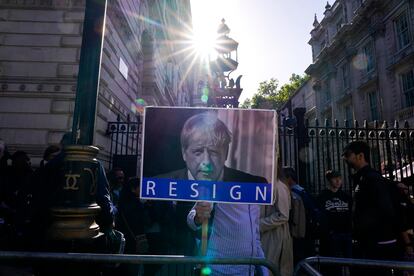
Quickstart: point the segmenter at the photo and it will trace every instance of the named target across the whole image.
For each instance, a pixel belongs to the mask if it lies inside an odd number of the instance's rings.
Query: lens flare
[[[357,54],[352,60],[352,64],[356,69],[361,70],[366,70],[368,62],[367,56],[364,54]]]
[[[146,105],[147,105],[145,101],[146,100],[140,99],[136,99],[135,102],[131,103],[131,110],[134,114],[138,113],[142,114]]]
[[[201,275],[211,275],[212,271],[210,267],[203,267],[201,270]]]
[[[201,100],[203,103],[207,103],[209,96],[209,88],[206,86],[202,88],[202,93]]]
[[[136,99],[135,102],[140,105],[145,106],[146,104],[144,100],[142,99]]]
[[[202,90],[202,94],[208,96],[209,94],[209,89],[206,85]]]
[[[203,95],[201,96],[201,100],[203,103],[207,103],[208,101],[208,96],[207,95]]]

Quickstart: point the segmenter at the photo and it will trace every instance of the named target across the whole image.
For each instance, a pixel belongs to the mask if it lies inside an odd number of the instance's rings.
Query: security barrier
[[[363,267],[370,268],[385,268],[403,270],[414,270],[414,262],[394,261],[375,260],[365,259],[338,258],[331,257],[309,257],[299,262],[295,268],[294,275],[301,275],[298,273],[302,270],[307,271],[308,275],[317,276],[323,275],[314,268],[310,265],[314,264],[321,264],[334,265]]]
[[[42,262],[46,261],[65,262],[90,263],[119,264],[119,263],[130,264],[192,264],[209,265],[213,264],[232,265],[246,265],[263,266],[267,268],[276,276],[280,276],[279,270],[274,263],[262,258],[220,258],[198,257],[187,256],[167,255],[133,255],[111,254],[79,253],[60,253],[38,252],[1,251],[0,252],[0,262],[8,261],[9,262]]]

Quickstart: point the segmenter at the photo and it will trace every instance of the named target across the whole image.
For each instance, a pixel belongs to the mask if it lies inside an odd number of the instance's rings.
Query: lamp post
[[[216,50],[219,56],[214,60],[210,62],[209,67],[213,76],[213,84],[209,83],[211,94],[208,99],[207,105],[210,106],[231,108],[238,107],[239,103],[238,100],[243,89],[240,86],[241,75],[237,77],[237,79],[230,78],[230,74],[238,68],[238,56],[237,49],[239,43],[228,36],[230,29],[223,18],[217,30]]]
[[[85,12],[79,70],[73,119],[72,135],[71,140],[72,144],[64,147],[65,156],[64,163],[64,176],[58,184],[57,203],[51,208],[52,224],[48,233],[49,239],[62,241],[89,240],[99,235],[99,227],[95,222],[95,218],[100,209],[96,202],[97,183],[99,172],[99,164],[96,158],[99,151],[97,147],[92,146],[94,133],[101,63],[103,42],[104,37],[107,0],[87,0],[85,4]]]

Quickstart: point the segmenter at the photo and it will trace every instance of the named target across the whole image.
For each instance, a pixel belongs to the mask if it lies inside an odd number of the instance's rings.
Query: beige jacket
[[[291,200],[289,188],[282,182],[278,180],[275,185],[275,203],[272,205],[262,206],[261,210],[260,227],[262,245],[266,258],[279,266],[282,276],[291,276],[293,272],[293,260],[292,241],[289,228],[289,213],[291,205]]]
[[[306,233],[306,211],[302,198],[298,195],[294,193],[291,193],[292,197],[291,210],[290,217],[291,215],[290,222],[290,229],[292,238],[298,238],[296,239],[304,238]]]

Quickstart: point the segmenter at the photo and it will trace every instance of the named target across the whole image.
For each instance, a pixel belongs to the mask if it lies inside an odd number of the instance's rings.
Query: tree
[[[251,108],[251,100],[248,98],[246,98],[243,103],[242,102],[241,108]]]
[[[277,79],[273,78],[272,78],[268,81],[260,82],[257,94],[259,94],[266,97],[275,97],[277,94],[277,90],[279,83]]]
[[[310,78],[306,75],[302,76],[296,74],[292,74],[287,84],[285,84],[278,89],[279,81],[274,78],[269,79],[271,80],[261,82],[258,89],[257,93],[253,95],[252,99],[246,99],[242,106],[242,107],[247,108],[259,108],[276,109],[280,109],[289,99],[298,88],[305,82]],[[245,105],[246,103],[251,105]]]
[[[287,96],[287,100],[290,96],[292,96],[294,92],[298,90],[302,84],[306,82],[309,78],[309,76],[308,75],[304,75],[303,77],[294,73],[290,76],[289,83],[288,83],[282,86],[279,93],[281,93],[284,95],[282,96]]]
[[[272,78],[268,81],[264,81],[259,84],[259,87],[257,93],[252,97],[251,104],[251,108],[275,108],[274,104],[278,101],[277,99],[278,95],[278,91],[277,89],[279,84],[277,79]]]

